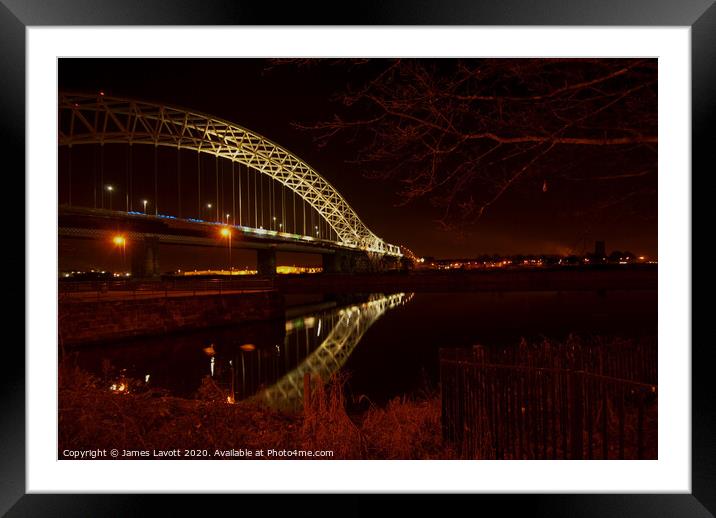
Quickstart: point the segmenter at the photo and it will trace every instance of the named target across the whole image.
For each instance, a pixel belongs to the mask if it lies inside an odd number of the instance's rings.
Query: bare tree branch
[[[369,177],[398,181],[403,202],[426,197],[443,210],[439,221],[446,226],[478,220],[507,193],[539,173],[540,183],[565,179],[610,181],[628,178],[655,183],[657,142],[657,62],[653,59],[554,59],[500,59],[276,60],[280,64],[351,67],[346,89],[336,95],[341,107],[332,119],[311,123],[301,122],[296,127],[312,132],[321,146],[348,130],[362,146],[353,161],[370,166]],[[632,195],[620,195],[613,199],[631,202]],[[609,167],[611,174],[593,174],[597,170]]]

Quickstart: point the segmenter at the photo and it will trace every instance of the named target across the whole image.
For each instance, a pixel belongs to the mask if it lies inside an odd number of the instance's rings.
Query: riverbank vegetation
[[[382,408],[372,406],[360,414],[348,414],[343,396],[344,379],[338,378],[315,385],[310,406],[306,412],[285,412],[272,409],[257,401],[228,402],[208,378],[198,392],[196,399],[176,398],[160,390],[139,390],[141,384],[130,380],[109,391],[98,379],[68,362],[60,366],[59,389],[59,451],[104,449],[164,451],[174,449],[208,451],[198,458],[216,458],[216,451],[267,450],[330,450],[334,459],[444,459],[453,457],[452,451],[441,443],[440,402],[437,396],[424,399],[394,399]],[[248,457],[228,455],[232,458]]]
[[[190,450],[199,458],[251,458],[234,451],[331,452],[326,458],[341,459],[563,459],[656,459],[658,451],[658,420],[657,349],[655,339],[628,340],[614,337],[584,339],[573,335],[562,341],[522,342],[514,346],[442,349],[440,355],[440,388],[428,386],[412,397],[397,398],[376,406],[364,396],[347,400],[347,378],[341,373],[325,381],[313,378],[307,405],[299,393],[281,401],[290,411],[269,406],[261,395],[234,403],[233,395],[207,375],[191,398],[178,398],[146,381],[124,378],[103,381],[77,367],[69,356],[61,364],[59,374],[59,450]],[[292,453],[263,458],[306,458]]]

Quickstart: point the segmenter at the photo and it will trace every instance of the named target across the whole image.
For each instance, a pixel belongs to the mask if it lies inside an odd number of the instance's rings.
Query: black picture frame
[[[449,25],[687,26],[691,28],[692,90],[692,193],[694,179],[707,177],[714,161],[714,114],[716,110],[716,7],[713,0],[543,0],[539,1],[503,0],[498,2],[421,0],[362,1],[353,8],[343,3],[288,3],[279,9],[270,4],[240,0],[67,0],[51,2],[44,0],[0,0],[0,132],[5,161],[15,159],[14,171],[24,171],[25,127],[25,31],[28,26],[61,25]],[[711,396],[711,365],[706,342],[692,348],[692,494],[481,496],[476,511],[486,512],[485,507],[498,508],[503,515],[512,515],[517,508],[531,516],[712,516],[716,509],[716,428],[714,424],[716,404]],[[145,495],[25,495],[25,354],[19,347],[12,347],[4,364],[10,366],[2,380],[2,407],[3,425],[0,429],[0,511],[10,516],[91,516],[147,514],[158,498]],[[352,494],[348,508],[340,514],[361,514],[373,511],[373,496]],[[177,505],[185,512],[192,510],[185,498],[176,496],[160,497],[164,515]],[[295,503],[281,504],[276,500],[271,510],[273,515],[284,504],[286,510],[295,509]],[[425,509],[422,498],[413,498],[406,506]],[[692,232],[703,224],[692,210]],[[707,284],[700,283],[691,295],[711,289]],[[19,270],[25,264],[16,253],[13,266]],[[314,505],[299,504],[298,510],[317,510]],[[24,180],[15,192],[24,192]],[[692,245],[692,257],[699,257]]]

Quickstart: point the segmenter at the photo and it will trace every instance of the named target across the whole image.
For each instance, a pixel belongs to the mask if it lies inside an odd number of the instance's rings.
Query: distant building
[[[606,261],[606,254],[605,241],[595,241],[594,260],[598,262]]]

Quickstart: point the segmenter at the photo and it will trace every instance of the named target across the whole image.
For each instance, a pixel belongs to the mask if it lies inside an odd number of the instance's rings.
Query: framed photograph
[[[359,503],[373,493],[530,494],[517,500],[489,499],[499,509],[521,506],[546,515],[710,516],[716,506],[713,425],[706,352],[692,347],[692,178],[707,162],[714,87],[715,8],[709,0],[682,6],[644,2],[525,6],[516,1],[495,6],[382,3],[349,15],[292,8],[279,14],[242,3],[159,2],[148,5],[18,2],[2,1],[4,141],[25,172],[25,343],[5,394],[9,419],[4,431],[2,511],[11,516],[143,510],[142,493],[355,493]],[[71,497],[65,493],[128,493],[134,496]]]

